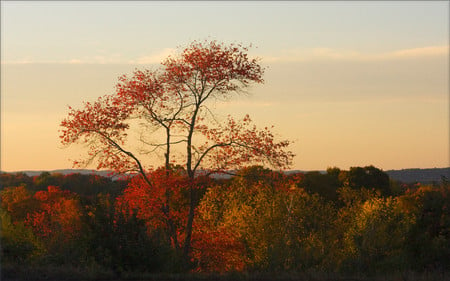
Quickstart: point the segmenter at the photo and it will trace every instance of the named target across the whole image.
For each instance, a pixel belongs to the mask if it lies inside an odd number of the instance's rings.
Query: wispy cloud
[[[60,59],[51,59],[29,58],[29,57],[17,59],[7,60],[2,60],[1,64],[158,64],[170,55],[176,54],[176,49],[170,48],[166,48],[159,51],[150,54],[145,56],[135,57],[126,57],[123,55],[118,53],[110,54],[106,54],[105,51],[100,51],[99,54],[94,55],[90,56],[84,56]]]
[[[396,50],[390,52],[376,53],[367,53],[351,50],[347,50],[328,48],[293,49],[283,50],[276,54],[257,55],[262,58],[264,63],[281,62],[296,62],[328,60],[337,61],[368,61],[391,60],[432,57],[445,56],[449,55],[450,46],[427,46],[424,47]],[[177,49],[171,48],[163,48],[165,49],[147,55],[134,58],[126,57],[120,53],[108,54],[102,52],[98,55],[79,57],[75,57],[64,59],[43,59],[27,57],[13,60],[2,60],[1,64],[36,64],[40,63],[57,64],[158,64],[171,55],[176,54]]]
[[[217,109],[218,108],[237,107],[256,108],[261,108],[270,107],[276,105],[274,102],[262,102],[242,101],[229,101],[227,102],[220,102],[216,104]]]
[[[428,46],[426,47],[414,48],[397,50],[389,52],[377,53],[366,53],[350,50],[343,50],[328,48],[295,49],[285,50],[276,55],[260,55],[264,62],[298,62],[320,60],[335,60],[358,61],[392,60],[399,59],[419,58],[426,57],[432,57],[449,55],[449,46]]]
[[[1,63],[2,65],[9,64],[26,64],[37,63],[36,60],[35,60],[28,58],[20,58],[22,59],[12,60],[2,60]]]
[[[431,56],[435,56],[448,55],[449,53],[449,46],[428,46],[430,47],[415,48],[411,49],[407,49],[401,50],[387,54],[393,57],[416,57]]]
[[[115,54],[116,55],[106,56],[104,55],[100,56],[84,57],[78,58],[56,59],[35,59],[27,58],[12,60],[2,60],[1,64],[5,65],[6,64],[22,65],[27,64],[118,64],[129,63],[123,59],[121,55]]]
[[[145,56],[140,57],[134,60],[131,60],[130,63],[135,64],[157,64],[161,62],[169,56],[174,54],[176,53],[176,49],[172,48],[166,48],[156,53]]]

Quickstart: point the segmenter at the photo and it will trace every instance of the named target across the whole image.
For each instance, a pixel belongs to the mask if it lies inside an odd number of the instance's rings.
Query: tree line
[[[1,217],[2,265],[33,266],[39,265],[88,267],[120,275],[127,272],[159,273],[164,272],[322,272],[375,274],[401,270],[428,271],[448,271],[450,267],[450,212],[450,187],[446,181],[436,185],[404,184],[393,181],[381,170],[372,166],[351,168],[347,171],[332,167],[325,173],[312,172],[287,174],[257,166],[250,166],[239,170],[231,179],[198,178],[195,192],[197,216],[193,222],[192,243],[188,268],[179,252],[163,213],[164,201],[167,183],[164,169],[156,170],[150,176],[155,184],[150,189],[141,175],[137,175],[116,181],[95,175],[67,175],[43,173],[39,176],[29,177],[23,174],[1,174]],[[184,239],[190,194],[186,171],[179,167],[173,167],[169,185],[180,191],[171,195],[171,220],[180,240]]]
[[[279,140],[271,127],[257,128],[248,114],[240,119],[229,116],[224,119],[213,112],[215,103],[246,92],[252,85],[263,83],[264,68],[258,58],[250,58],[247,46],[209,41],[194,41],[178,53],[163,60],[157,68],[140,70],[120,77],[114,93],[102,96],[93,102],[86,101],[80,108],[71,108],[61,123],[60,139],[63,145],[82,145],[88,148],[86,157],[73,163],[80,168],[95,163],[98,170],[106,169],[129,176],[120,181],[111,181],[101,177],[59,176],[43,174],[28,183],[9,185],[2,191],[3,260],[15,264],[74,265],[113,271],[120,275],[127,272],[293,272],[312,270],[323,272],[372,272],[397,269],[448,269],[448,198],[448,187],[415,187],[407,192],[404,186],[392,183],[384,172],[372,166],[352,168],[346,171],[331,167],[326,173],[285,174],[277,171],[289,169],[295,155],[289,150],[290,140]],[[213,174],[227,173],[232,170],[238,172],[229,180],[213,178]],[[148,155],[159,155],[163,161],[152,166]],[[106,186],[112,187],[104,193]]]

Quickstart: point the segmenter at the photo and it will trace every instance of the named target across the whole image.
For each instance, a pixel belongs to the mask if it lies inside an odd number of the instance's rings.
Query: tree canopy
[[[214,41],[198,42],[194,41],[175,56],[170,56],[161,62],[160,68],[154,69],[137,70],[130,76],[124,75],[120,77],[114,94],[103,96],[93,103],[87,101],[82,109],[69,109],[68,117],[62,121],[61,139],[63,144],[82,143],[89,147],[88,157],[75,165],[83,165],[96,161],[97,169],[108,168],[120,173],[135,172],[140,174],[144,183],[151,189],[163,191],[157,203],[151,200],[145,203],[151,209],[160,208],[162,220],[166,222],[169,234],[176,249],[182,249],[184,258],[188,261],[195,210],[197,203],[198,175],[200,170],[208,175],[253,164],[266,164],[279,169],[288,168],[294,156],[287,148],[291,142],[285,140],[277,141],[270,128],[258,129],[247,114],[240,121],[230,116],[225,120],[219,120],[211,107],[211,101],[219,99],[229,99],[236,93],[244,92],[252,84],[263,83],[264,70],[257,58],[248,58],[248,48],[240,44],[227,44]],[[155,153],[162,150],[164,154],[163,166],[165,176],[147,166],[142,156]],[[137,148],[130,147],[128,139],[132,121],[139,124],[142,129],[139,140],[141,153],[137,153]],[[188,207],[186,212],[178,212],[173,199],[186,190],[188,194]],[[179,167],[184,171],[187,182],[173,186],[173,176],[179,173]],[[157,141],[150,139],[158,131],[163,137]],[[142,185],[132,186],[138,194],[142,194]],[[185,222],[184,232],[180,234],[179,221]],[[174,214],[183,215],[186,220],[174,217]],[[172,153],[173,147],[181,147],[176,153]],[[180,237],[184,238],[183,247],[179,245]],[[127,194],[134,194],[131,189]]]

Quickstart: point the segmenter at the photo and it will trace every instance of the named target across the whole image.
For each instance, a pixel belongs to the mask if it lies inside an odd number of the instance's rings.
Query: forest
[[[154,188],[148,188],[139,174],[125,176],[116,180],[96,175],[42,173],[32,177],[22,173],[4,173],[0,174],[1,190],[1,250],[2,280],[39,280],[136,279],[163,274],[237,274],[279,273],[345,276],[373,276],[398,272],[435,273],[444,275],[450,270],[450,185],[445,179],[433,185],[406,184],[392,180],[385,172],[373,166],[353,167],[348,170],[329,168],[326,172],[284,173],[257,166],[241,168],[230,178],[197,177],[196,181],[195,198],[196,217],[193,224],[192,243],[188,267],[180,260],[169,224],[165,221],[162,208],[166,190],[165,169],[159,169],[148,175],[154,179]],[[177,239],[182,240],[189,206],[186,171],[180,167],[173,167],[170,185],[178,188],[171,189],[171,211],[173,226],[178,234]]]
[[[22,174],[1,174],[2,277],[8,280],[234,280],[238,279],[257,280],[335,280],[340,276],[376,276],[383,274],[431,274],[441,281],[449,270],[450,246],[449,184],[445,176],[440,183],[430,185],[408,184],[394,181],[383,171],[373,166],[353,167],[348,170],[330,167],[326,172],[284,173],[292,166],[295,155],[289,148],[292,141],[279,138],[270,125],[259,129],[247,113],[243,118],[221,117],[215,110],[215,103],[248,92],[250,86],[263,83],[264,68],[257,58],[249,58],[249,47],[212,41],[194,41],[174,56],[168,56],[157,69],[136,70],[130,75],[120,75],[114,93],[98,97],[96,101],[87,101],[79,108],[69,107],[67,117],[61,121],[60,139],[62,146],[80,145],[88,151],[86,156],[74,161],[74,167],[81,168],[94,165],[96,170],[108,170],[121,177],[115,180],[97,175],[66,175],[45,173],[32,177]],[[152,163],[152,156],[158,156],[160,162]],[[232,177],[216,177],[231,173]]]

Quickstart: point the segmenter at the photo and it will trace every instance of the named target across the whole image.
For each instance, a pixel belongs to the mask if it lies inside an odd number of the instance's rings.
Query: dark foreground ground
[[[85,269],[53,267],[37,267],[29,268],[15,266],[1,266],[1,281],[217,281],[311,281],[446,281],[450,281],[450,273],[446,272],[428,272],[424,273],[406,272],[401,272],[385,274],[379,274],[368,276],[365,274],[342,275],[334,273],[313,273],[309,272],[303,273],[236,273],[237,272],[222,274],[159,274],[125,273],[119,274],[112,272],[102,271],[98,271],[94,269]]]

